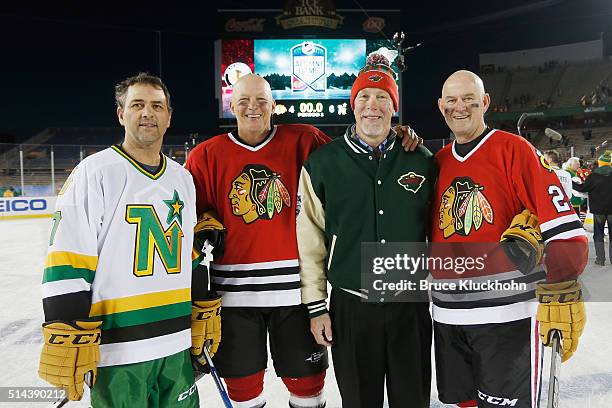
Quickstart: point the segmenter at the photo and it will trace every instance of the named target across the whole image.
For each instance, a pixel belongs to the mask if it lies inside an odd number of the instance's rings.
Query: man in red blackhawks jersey
[[[268,359],[266,336],[270,335],[270,347],[275,369],[290,393],[289,406],[297,408],[324,407],[323,385],[328,359],[325,347],[317,345],[310,333],[308,314],[305,306],[301,305],[299,268],[295,230],[296,212],[301,204],[296,201],[299,170],[310,152],[331,140],[324,133],[309,125],[271,125],[271,116],[275,106],[269,84],[258,75],[247,75],[234,84],[231,108],[237,120],[238,129],[214,137],[198,145],[189,155],[186,166],[193,176],[196,187],[197,214],[213,209],[227,231],[224,254],[210,265],[211,287],[222,295],[222,344],[213,359],[227,386],[229,395],[236,407],[255,408],[264,406],[263,378]]]
[[[488,281],[522,284],[521,289],[505,292],[495,292],[484,289],[470,290],[458,296],[456,292],[441,286],[432,291],[437,380],[440,401],[466,407],[538,407],[542,362],[542,343],[549,346],[551,330],[562,331],[563,361],[567,360],[576,350],[586,319],[580,284],[577,280],[587,262],[587,240],[579,220],[573,211],[553,170],[534,147],[520,136],[487,127],[483,117],[490,104],[481,79],[470,71],[459,71],[452,74],[443,85],[439,108],[456,140],[438,152],[436,158],[439,168],[432,218],[432,242],[448,242],[465,247],[472,243],[492,243],[500,241],[514,225],[537,227],[538,218],[546,255],[543,265],[537,265],[530,273],[522,272],[503,255],[504,259],[497,257],[481,273],[465,274],[432,272],[435,281],[449,283],[470,279],[473,284]]]

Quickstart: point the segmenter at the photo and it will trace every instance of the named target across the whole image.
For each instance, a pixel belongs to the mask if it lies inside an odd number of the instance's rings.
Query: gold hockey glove
[[[538,217],[526,209],[514,217],[509,228],[504,231],[500,240],[507,256],[523,274],[529,274],[540,261],[544,252],[544,246],[538,222]]]
[[[194,229],[194,247],[201,252],[207,239],[213,247],[213,252],[214,259],[219,259],[223,254],[226,229],[216,217],[212,211],[205,211],[200,217]]]
[[[209,350],[211,357],[216,353],[221,339],[221,297],[214,293],[214,296],[205,300],[193,301],[192,306],[192,321],[191,325],[192,341],[191,354],[197,357],[201,355],[204,346],[210,344]]]
[[[555,283],[541,283],[537,285],[536,294],[537,298],[540,303],[538,308],[537,317],[540,323],[540,335],[545,346],[549,346],[551,342],[551,331],[556,329],[560,331],[562,335],[562,340],[563,352],[562,361],[568,360],[577,349],[579,339],[583,331],[586,321],[586,311],[582,295],[581,284],[575,280],[571,280]]]
[[[52,321],[43,324],[43,331],[44,343],[41,354],[38,375],[43,379],[56,387],[64,389],[69,400],[80,400],[83,395],[85,380],[91,388],[96,381],[97,369],[96,365],[100,358],[99,346],[101,338],[101,329],[102,321],[82,321],[78,320],[73,322]]]

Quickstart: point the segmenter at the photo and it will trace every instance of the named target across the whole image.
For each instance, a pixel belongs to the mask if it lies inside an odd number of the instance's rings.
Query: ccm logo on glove
[[[65,344],[70,343],[76,345],[83,345],[95,343],[99,343],[101,338],[101,333],[93,333],[89,334],[77,334],[71,335],[57,334],[53,334],[49,337],[48,344]],[[72,338],[72,341],[68,340]]]

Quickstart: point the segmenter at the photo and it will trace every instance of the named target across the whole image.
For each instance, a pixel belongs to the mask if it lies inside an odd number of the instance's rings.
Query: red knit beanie
[[[387,92],[391,97],[395,111],[399,112],[398,101],[399,101],[398,88],[395,81],[396,75],[386,57],[380,54],[372,53],[368,57],[365,65],[354,82],[352,87],[350,100],[351,108],[354,109],[354,102],[357,95],[360,90],[366,88],[378,88]]]

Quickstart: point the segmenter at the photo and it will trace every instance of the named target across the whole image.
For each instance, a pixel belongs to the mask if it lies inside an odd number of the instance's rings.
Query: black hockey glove
[[[530,211],[525,209],[514,217],[509,228],[504,231],[501,237],[502,246],[507,256],[517,267],[524,275],[529,274],[540,261],[544,252],[544,245],[539,226],[537,215],[530,213]]]
[[[215,216],[212,211],[205,211],[200,217],[194,229],[194,247],[202,251],[207,240],[213,247],[213,251],[212,252],[214,259],[218,259],[222,257],[224,250],[224,245],[226,230],[219,220]]]

